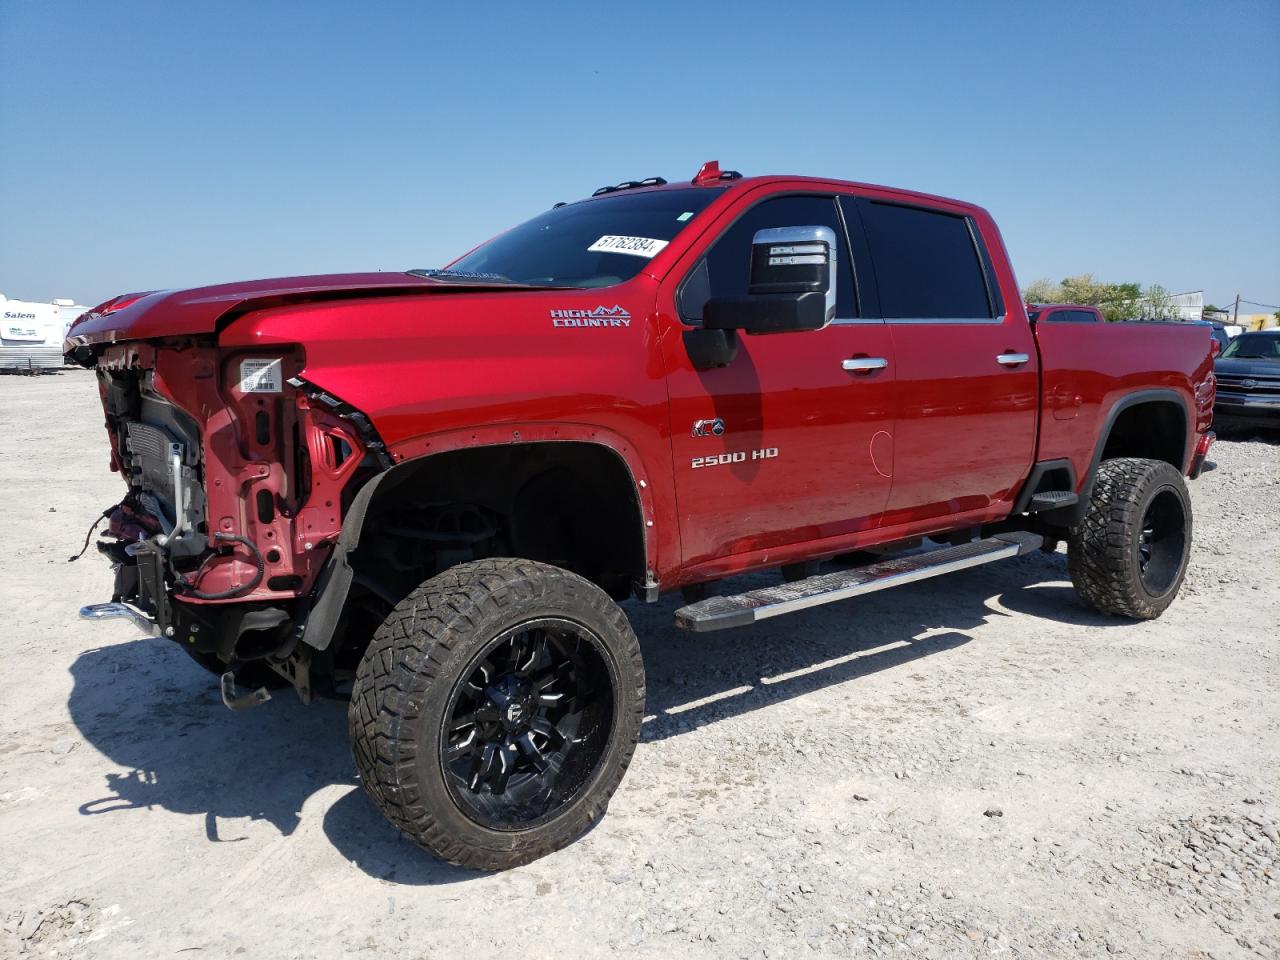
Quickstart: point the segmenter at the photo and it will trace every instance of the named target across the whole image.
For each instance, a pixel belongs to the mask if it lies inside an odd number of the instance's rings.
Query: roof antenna
[[[704,162],[691,182],[695,185],[703,185],[720,180],[721,172],[718,160]]]

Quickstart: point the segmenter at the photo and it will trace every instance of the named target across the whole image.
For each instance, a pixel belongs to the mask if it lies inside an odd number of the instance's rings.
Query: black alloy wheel
[[[1148,593],[1157,598],[1168,592],[1181,570],[1185,549],[1186,519],[1181,500],[1172,490],[1161,490],[1149,503],[1142,519],[1141,532],[1137,540],[1138,560],[1141,579]]]
[[[497,637],[480,653],[452,693],[441,739],[441,761],[451,796],[465,815],[490,829],[527,828],[546,821],[573,798],[599,765],[609,738],[614,705],[613,686],[600,638],[584,625],[560,618],[546,618],[519,624]]]

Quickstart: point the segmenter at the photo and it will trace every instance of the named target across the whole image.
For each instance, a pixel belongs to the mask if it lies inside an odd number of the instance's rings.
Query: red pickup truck
[[[66,346],[72,360],[96,369],[115,469],[127,487],[98,546],[116,568],[113,601],[84,608],[85,618],[125,617],[179,645],[221,678],[224,700],[235,709],[267,698],[270,685],[292,685],[303,698],[347,693],[355,763],[371,798],[399,829],[441,858],[488,870],[525,862],[569,843],[603,813],[631,758],[642,720],[646,681],[639,646],[618,601],[684,589],[675,625],[691,631],[723,629],[1068,542],[1067,567],[1084,603],[1129,618],[1158,617],[1180,589],[1192,537],[1185,477],[1197,475],[1209,446],[1214,390],[1208,331],[1196,326],[1030,322],[996,224],[983,208],[939,197],[845,181],[785,176],[747,178],[707,163],[691,182],[628,181],[551,209],[437,270],[293,278],[116,297],[76,321]],[[735,593],[724,578],[770,567],[782,571],[778,585]]]

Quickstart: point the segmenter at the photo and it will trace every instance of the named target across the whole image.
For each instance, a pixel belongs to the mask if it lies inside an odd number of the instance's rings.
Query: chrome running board
[[[1039,535],[1026,532],[1010,532],[960,545],[891,559],[854,569],[821,574],[791,583],[756,589],[734,595],[710,597],[675,610],[675,626],[694,632],[704,632],[748,625],[761,620],[922,580],[1021,555],[1039,549],[1044,539]]]

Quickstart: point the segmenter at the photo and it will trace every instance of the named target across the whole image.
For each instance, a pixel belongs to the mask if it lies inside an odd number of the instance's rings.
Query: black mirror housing
[[[704,308],[703,327],[712,330],[741,330],[749,334],[764,334],[823,329],[827,325],[826,298],[824,292],[811,292],[719,298],[708,300]]]

